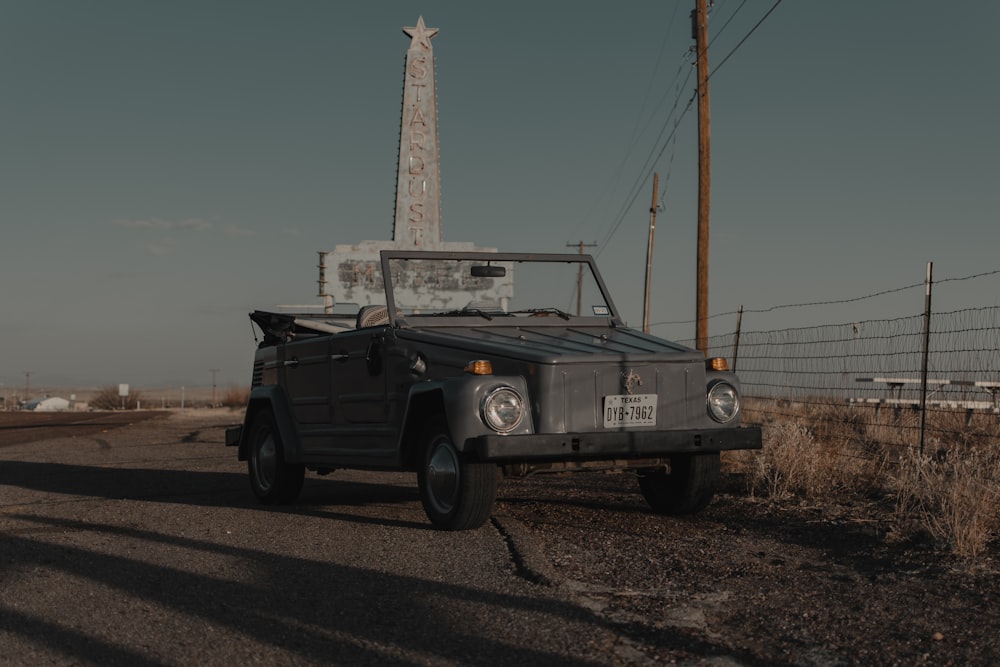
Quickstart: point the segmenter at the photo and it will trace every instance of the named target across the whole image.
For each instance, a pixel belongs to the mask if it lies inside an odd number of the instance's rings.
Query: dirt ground
[[[779,505],[747,498],[735,479],[704,513],[688,519],[659,518],[652,522],[636,496],[618,474],[586,478],[551,478],[542,497],[537,480],[507,486],[502,508],[523,523],[538,541],[553,581],[572,581],[578,595],[612,618],[649,627],[652,633],[667,627],[682,630],[671,640],[658,642],[657,661],[674,662],[678,651],[691,656],[711,654],[721,643],[740,664],[801,665],[1000,665],[1000,581],[994,556],[971,566],[930,543],[893,541],[879,517],[882,510],[874,506]]]
[[[86,412],[38,412],[10,411],[0,413],[0,447],[23,443],[63,437],[86,437],[129,424],[166,417],[169,413],[158,411]]]
[[[56,580],[77,566],[61,554],[71,545],[88,559],[106,551],[115,555],[100,586],[117,585],[119,569],[132,566],[138,535],[150,533],[184,546],[192,535],[221,542],[171,561],[170,568],[140,571],[125,592],[107,603],[131,609],[152,597],[165,607],[163,623],[187,625],[184,616],[197,615],[213,643],[187,636],[187,649],[210,665],[247,657],[239,651],[263,650],[274,665],[334,662],[294,601],[298,596],[341,621],[345,637],[384,633],[356,657],[375,665],[386,659],[384,644],[392,645],[394,664],[541,664],[561,655],[562,664],[791,665],[809,667],[851,665],[1000,665],[1000,562],[996,553],[969,564],[932,542],[894,540],[878,502],[837,505],[777,504],[748,497],[734,476],[704,513],[688,518],[660,517],[647,510],[630,475],[591,473],[504,481],[492,521],[477,532],[451,535],[428,530],[414,487],[406,476],[341,470],[322,478],[309,474],[300,503],[279,512],[262,512],[249,496],[243,466],[223,444],[224,427],[240,417],[209,411],[205,414],[119,413],[30,417],[28,422],[0,414],[0,507],[0,542],[21,543],[20,551],[0,546],[2,587],[22,586],[36,598],[50,589],[18,576],[35,571]],[[254,562],[290,558],[316,576],[273,581],[288,603],[266,613],[284,624],[249,639],[235,613],[248,589],[219,587],[221,597],[196,607],[188,600],[177,602],[156,583],[179,567],[199,567],[204,585],[216,586],[216,551],[229,559],[242,555]],[[442,635],[441,618],[460,618],[481,601],[465,599],[479,589],[518,591],[520,611],[544,620],[527,622],[489,602],[513,598],[482,596],[484,618],[502,614],[504,623],[488,623],[489,645],[462,630],[450,638],[468,648],[423,645],[423,638]],[[42,660],[73,664],[28,637],[21,627],[64,627],[58,617],[40,619],[17,606],[27,602],[0,594],[0,649],[32,648]],[[385,619],[367,622],[371,599],[387,600],[382,575],[394,582],[396,601],[436,599],[439,586],[464,592],[438,617],[409,614],[405,628]],[[159,645],[138,625],[130,644],[109,633],[105,650],[90,649],[81,664],[100,663],[110,655],[160,655],[155,664],[178,664],[185,655],[178,646]],[[330,583],[333,597],[317,596],[323,573],[346,567],[366,575],[346,589],[344,580]],[[268,528],[305,538],[262,543],[253,536]],[[353,549],[388,549],[337,565]],[[253,526],[246,546],[231,545],[242,525]],[[53,605],[51,614],[67,614],[76,597]],[[179,514],[189,515],[179,535],[169,535]],[[51,448],[52,463],[32,452],[43,445]],[[72,622],[81,634],[90,622],[84,613]],[[28,563],[32,548],[46,555],[46,562]],[[67,533],[34,525],[76,525]],[[536,625],[561,610],[551,626]],[[13,664],[10,652],[3,651],[0,664]],[[79,460],[59,462],[62,450]],[[394,568],[421,572],[403,578]]]

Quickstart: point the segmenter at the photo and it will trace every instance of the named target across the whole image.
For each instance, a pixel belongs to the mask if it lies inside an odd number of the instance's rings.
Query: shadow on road
[[[5,534],[0,543],[0,570],[8,573],[31,571],[41,563],[44,568],[153,606],[221,633],[248,655],[269,661],[244,644],[262,646],[286,663],[359,664],[518,664],[573,665],[606,664],[608,647],[589,646],[594,637],[613,635],[667,651],[736,655],[747,664],[754,664],[753,658],[687,632],[662,632],[662,628],[633,621],[621,622],[565,599],[554,589],[538,585],[529,593],[496,592],[483,587],[388,573],[382,569],[342,565],[327,558],[314,559],[119,525],[12,512],[9,504],[5,516],[28,526]],[[282,509],[258,505],[249,492],[245,475],[236,473],[110,468],[34,462],[11,462],[0,465],[0,483],[37,491],[109,499],[139,499],[202,506],[234,507],[297,515],[316,516],[389,527],[432,530],[428,524],[331,511],[331,506],[418,502],[415,489],[400,486],[310,479],[301,503]],[[0,604],[0,631],[76,659],[97,664],[173,664],[176,660],[109,636],[101,636]],[[222,572],[241,571],[240,577],[215,576],[59,541],[53,543],[48,536],[60,532],[97,534],[102,545],[122,541],[138,552],[161,551],[178,554],[175,562],[220,561],[227,563]],[[564,627],[565,639],[530,640],[540,627]],[[473,534],[442,534],[442,540],[459,545]]]
[[[269,506],[261,504],[254,498],[246,474],[225,472],[204,472],[139,468],[111,468],[70,464],[14,461],[0,463],[0,484],[41,492],[109,499],[145,500],[198,506],[233,507],[319,516],[329,516],[358,522],[381,523],[368,517],[329,513],[328,506],[359,507],[374,504],[399,504],[419,501],[417,489],[393,484],[377,484],[345,480],[308,478],[296,503],[284,506]],[[386,525],[415,525],[410,522],[388,521]]]
[[[486,592],[477,589],[365,569],[309,560],[116,526],[23,515],[14,518],[73,531],[90,531],[135,541],[147,541],[190,553],[202,551],[238,560],[254,576],[251,582],[230,581],[85,549],[16,537],[5,539],[0,551],[7,567],[32,568],[38,563],[176,612],[289,654],[292,664],[302,659],[328,664],[416,664],[444,659],[466,664],[471,658],[469,636],[476,630],[442,612],[451,605],[482,607],[484,619],[489,613],[503,613],[512,622],[524,614],[544,614],[583,624],[593,623],[586,612],[570,604],[524,596]],[[68,655],[98,664],[159,664],[111,642],[58,627],[10,609],[0,608],[0,629],[30,638],[46,637],[45,644]],[[474,650],[481,656],[504,655],[504,662],[524,664],[589,664],[535,648],[512,646],[477,637]]]

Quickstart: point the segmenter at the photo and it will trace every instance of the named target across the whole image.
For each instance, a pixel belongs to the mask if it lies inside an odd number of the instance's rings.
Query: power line
[[[691,69],[680,88],[674,103],[655,142],[648,157],[640,170],[639,176],[626,196],[626,200],[600,244],[601,248],[597,253],[597,258],[606,249],[636,202],[643,186],[649,178],[666,149],[675,138],[680,123],[691,109],[696,98],[696,94],[692,95],[681,113],[674,119],[673,129],[661,145],[660,143],[676,111],[683,96],[683,91],[691,77]],[[777,0],[774,4],[764,15],[720,62],[708,76],[709,80],[747,40],[773,12],[781,4],[782,0]],[[719,31],[721,33],[743,7],[747,0],[743,0]],[[668,170],[664,190],[670,179]],[[624,167],[624,159],[617,173]],[[625,157],[631,154],[631,145]],[[652,158],[654,152],[656,157]]]
[[[722,60],[715,67],[709,78],[719,72],[726,62],[747,40],[760,26],[782,2],[782,0],[777,0],[774,4],[764,15]]]
[[[601,248],[597,256],[606,248],[609,242],[621,225],[634,204],[643,186],[678,130],[681,121],[691,109],[696,98],[692,95],[681,113],[674,121],[673,129],[667,137],[655,158],[652,158],[652,152],[654,152],[669,124],[670,116],[664,126],[643,166],[639,177],[633,186],[628,199],[616,217],[612,227],[601,242]],[[681,98],[679,94],[672,109],[671,116],[677,108]],[[685,86],[691,75],[690,71],[683,85]]]
[[[646,130],[652,122],[658,110],[663,106],[663,102],[667,97],[671,88],[677,83],[683,70],[689,54],[688,50],[685,50],[673,79],[651,113],[649,119],[639,132],[633,135],[633,139],[609,182],[616,185],[620,180],[628,160],[632,155],[639,138]],[[648,156],[640,170],[641,175],[639,181],[633,184],[629,190],[627,197],[631,197],[628,207],[624,211],[620,210],[613,220],[619,221],[611,224],[616,228],[605,236],[605,240],[609,240],[628,211],[652,170],[647,168],[650,163],[650,156]],[[650,151],[650,155],[654,152],[664,133],[670,125],[670,119],[675,112],[680,100],[682,88],[686,86],[691,74],[688,67],[688,76],[678,89],[678,94]],[[605,188],[605,192],[609,192],[613,188],[610,186]]]
[[[741,3],[714,35],[714,37],[710,40],[709,44],[710,48],[721,35],[746,3],[748,0],[743,0]],[[719,10],[721,11],[722,6],[720,3]]]
[[[674,26],[679,4],[675,4],[674,9],[667,23],[661,47],[647,85],[645,95],[639,107],[639,112],[636,117],[628,147],[613,174],[606,180],[604,188],[598,198],[599,202],[609,199],[621,180],[626,165],[642,135],[653,121],[668,95],[671,88],[680,77],[686,52],[682,56],[682,61],[679,65],[673,79],[649,113],[648,121],[643,122],[643,116],[648,104],[655,80],[665,53],[671,32]],[[590,209],[591,213],[587,221],[582,221],[577,227],[582,229],[597,210],[595,206]]]
[[[633,130],[633,134],[629,148],[629,153],[634,146],[640,133],[640,124],[643,110],[645,109],[651,93],[655,79],[667,45],[667,41],[675,20],[679,3],[674,5],[674,10],[667,24],[667,28],[664,32],[664,37],[650,80],[647,84],[645,96],[640,107],[640,112],[636,119],[636,124]],[[655,109],[660,107],[658,103],[651,115],[655,115]],[[679,71],[675,78],[679,75]]]

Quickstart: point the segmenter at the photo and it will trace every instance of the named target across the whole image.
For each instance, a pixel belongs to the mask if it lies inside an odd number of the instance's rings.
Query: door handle
[[[343,352],[331,355],[331,360],[344,362],[350,359],[350,354]]]
[[[283,365],[286,367],[295,368],[299,365],[299,361],[296,357],[292,359],[284,362]]]
[[[382,361],[380,351],[380,341],[377,337],[373,336],[368,345],[365,354],[365,359],[369,375],[374,376],[379,375],[382,371]]]

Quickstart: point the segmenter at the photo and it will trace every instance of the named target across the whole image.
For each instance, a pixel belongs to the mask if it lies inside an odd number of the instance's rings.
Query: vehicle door
[[[336,434],[333,447],[340,454],[381,457],[391,454],[395,449],[395,428],[390,422],[390,406],[388,392],[390,378],[388,356],[394,341],[393,331],[387,326],[375,326],[338,334],[333,340],[333,346],[330,351],[333,373],[333,423]]]
[[[331,364],[329,351],[331,336],[322,335],[287,343],[281,347],[280,380],[285,389],[293,416],[298,428],[304,450],[308,451],[317,449],[322,431],[327,428],[331,417]]]

